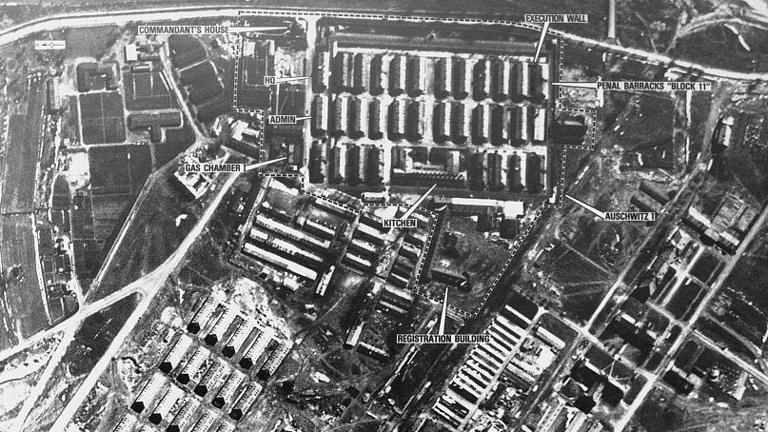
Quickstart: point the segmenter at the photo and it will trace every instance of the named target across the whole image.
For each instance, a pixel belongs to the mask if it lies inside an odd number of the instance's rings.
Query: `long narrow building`
[[[225,307],[223,312],[205,337],[204,340],[207,345],[212,346],[222,340],[224,334],[232,323],[233,323],[237,315],[230,307]]]
[[[479,405],[488,397],[499,377],[522,342],[529,326],[533,322],[513,309],[510,309],[512,314],[526,326],[524,328],[514,323],[503,314],[497,316],[491,323],[486,331],[491,337],[491,343],[476,344],[471,350],[469,356],[451,379],[443,394],[439,397],[432,410],[439,418],[454,428],[459,429],[465,425]]]
[[[185,335],[181,335],[176,341],[173,346],[158,367],[163,373],[169,373],[178,366],[183,359],[188,349],[192,346],[193,340],[189,337]]]
[[[219,382],[223,377],[231,372],[231,369],[228,364],[217,361],[213,361],[194,389],[194,393],[201,397],[205,397]]]
[[[176,414],[166,429],[166,432],[179,432],[184,431],[191,425],[199,407],[200,407],[200,403],[193,398],[188,398],[187,400],[181,408]]]
[[[131,432],[134,426],[138,421],[135,416],[125,412],[116,426],[113,430],[113,432]]]
[[[284,258],[276,254],[258,247],[250,243],[245,243],[243,250],[246,254],[258,259],[266,262],[280,269],[286,270],[296,275],[311,281],[315,281],[318,275],[317,272],[299,264]]]
[[[149,415],[148,420],[153,424],[158,425],[165,419],[169,419],[171,414],[180,404],[186,393],[180,388],[174,384],[171,385],[158,404],[154,411]]]
[[[203,365],[208,359],[211,354],[209,350],[201,346],[196,349],[196,350],[187,363],[183,368],[177,377],[177,381],[182,384],[186,384],[190,382],[193,376],[198,373]]]
[[[191,333],[195,334],[200,331],[201,328],[206,325],[215,311],[219,303],[218,299],[214,295],[209,295],[188,325],[187,330]]]
[[[254,337],[242,358],[239,362],[240,367],[247,370],[251,368],[256,360],[262,355],[272,339],[274,333],[269,329],[258,329],[256,337]]]
[[[214,424],[216,417],[206,410],[202,415],[196,422],[190,431],[191,432],[208,432]]]
[[[262,386],[256,382],[251,382],[241,393],[230,411],[229,415],[233,420],[238,421],[242,418],[244,414],[248,412],[262,390]]]
[[[292,348],[292,344],[288,341],[284,341],[273,351],[262,365],[257,375],[261,379],[265,380],[274,374]]]
[[[131,406],[132,410],[137,413],[141,413],[149,406],[150,406],[163,387],[168,382],[162,375],[158,373],[152,375],[137,396],[134,402]]]
[[[211,404],[217,408],[222,408],[232,402],[235,394],[240,385],[242,384],[245,379],[245,375],[237,370],[233,370],[222,387],[213,399],[212,398]]]
[[[248,321],[243,321],[232,334],[222,348],[222,354],[224,357],[231,358],[239,351],[254,328],[254,325]]]

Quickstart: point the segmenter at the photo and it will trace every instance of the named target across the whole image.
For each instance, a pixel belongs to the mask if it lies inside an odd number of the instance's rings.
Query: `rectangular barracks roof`
[[[523,201],[504,201],[488,199],[455,197],[451,198],[443,197],[435,197],[435,204],[447,204],[456,211],[462,211],[460,210],[470,211],[481,208],[495,209],[497,208],[502,210],[506,218],[512,218],[525,215],[525,206]]]

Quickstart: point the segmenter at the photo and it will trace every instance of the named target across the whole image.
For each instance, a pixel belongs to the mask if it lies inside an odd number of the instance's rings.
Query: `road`
[[[94,314],[116,303],[137,292],[141,293],[143,288],[140,282],[147,282],[153,273],[161,268],[159,267],[138,280],[107,296],[92,303],[87,304],[83,306],[74,314],[55,326],[38,333],[16,345],[0,352],[0,361],[3,361],[16,354],[29,348],[58,333],[74,329],[85,319]],[[171,255],[168,259],[169,260],[175,256]]]
[[[550,29],[549,33],[572,42],[580,43],[597,49],[643,61],[649,64],[664,65],[668,66],[668,71],[681,77],[693,75],[706,80],[752,81],[764,81],[767,77],[766,73],[750,72],[741,72],[713,67],[690,61],[678,59],[662,54],[639,49],[619,46],[610,43]],[[536,25],[531,27],[538,28]]]
[[[0,31],[0,45],[8,44],[40,32],[46,32],[75,27],[92,27],[108,25],[124,25],[129,23],[159,21],[167,22],[187,19],[191,20],[206,17],[234,18],[240,16],[242,11],[256,15],[291,17],[327,17],[350,18],[365,20],[401,20],[410,21],[419,20],[450,23],[510,25],[540,31],[540,26],[505,20],[496,19],[452,18],[417,15],[412,16],[381,13],[363,13],[281,8],[254,8],[234,6],[190,6],[188,7],[168,7],[114,11],[92,12],[73,12],[48,16],[16,25]],[[650,63],[667,66],[672,72],[682,76],[695,75],[708,80],[764,81],[767,74],[759,73],[739,72],[712,67],[689,61],[676,59],[666,55],[634,48],[622,47],[609,42],[588,38],[562,31],[549,29],[548,34],[618,55],[630,57]],[[755,15],[756,19],[764,19],[763,15]]]
[[[149,192],[152,188],[155,182],[162,171],[153,171],[145,182],[121,228],[119,233],[112,245],[107,255],[91,285],[96,288],[100,285],[103,278],[108,269],[111,269],[111,263],[120,247],[123,245],[122,242],[138,211],[142,206]],[[91,289],[86,296],[87,300],[90,301],[90,295],[99,290]]]
[[[673,346],[667,352],[664,365],[658,370],[665,371],[674,354],[692,331],[695,322],[703,312],[711,299],[715,296],[727,277],[733,269],[736,263],[768,218],[768,206],[766,206],[758,219],[745,237],[737,251],[730,259],[717,279],[712,285],[706,296],[697,308]],[[593,343],[597,343],[590,331],[597,323],[598,317],[605,316],[604,310],[608,310],[607,316],[612,316],[622,304],[627,294],[627,285],[623,282],[638,255],[652,239],[654,235],[648,235],[632,258],[603,298],[585,326],[575,326],[580,336],[576,343],[586,339]],[[639,369],[641,373],[647,380],[640,392],[615,425],[615,430],[620,431],[624,429],[648,394],[659,380],[661,374],[652,374]],[[699,164],[686,177],[675,195],[666,206],[664,215],[656,226],[662,226],[675,216],[670,210],[682,197],[690,181],[704,169],[704,165]],[[745,370],[752,371],[757,370],[753,365]],[[758,377],[761,381],[763,377]]]
[[[226,194],[238,178],[239,173],[228,173],[226,180],[216,193],[215,197],[209,202],[205,211],[190,232],[181,243],[178,249],[157,268],[140,279],[128,285],[116,293],[123,297],[137,291],[142,295],[142,299],[129,317],[126,322],[110,343],[109,347],[99,360],[60,414],[50,430],[57,431],[66,430],[66,426],[98,380],[109,365],[112,359],[149,307],[166,280],[179,266],[187,255],[190,248],[200,236]],[[114,302],[114,295],[102,299]],[[100,304],[101,300],[88,306]]]
[[[76,328],[72,328],[64,333],[58,345],[51,355],[42,373],[37,379],[34,386],[24,400],[24,402],[19,412],[13,420],[9,428],[9,432],[24,432],[24,424],[31,411],[35,408],[37,402],[46,387],[58,365],[65,354],[70,344],[74,341],[74,337],[76,333]]]
[[[636,250],[635,254],[628,260],[628,264],[618,276],[615,283],[611,287],[608,292],[603,298],[593,314],[583,328],[587,331],[595,325],[597,319],[602,313],[604,308],[609,306],[609,301],[614,300],[613,307],[609,315],[615,313],[617,308],[623,303],[623,299],[627,294],[624,280],[632,268],[631,263],[634,263],[653,239],[653,233],[650,233],[643,241]],[[656,227],[664,226],[679,215],[670,213],[670,211],[687,190],[689,183],[706,168],[704,164],[699,164],[683,179],[681,188],[679,187],[673,198],[663,207],[661,219],[656,222]],[[619,297],[613,299],[617,292],[622,292]]]
[[[689,279],[696,281],[699,280],[693,275],[691,273],[697,261],[704,253],[707,250],[705,246],[700,246],[694,255],[686,265],[682,267],[677,263],[673,263],[669,266],[676,271],[676,280],[673,286],[669,289],[667,293],[660,293],[665,294],[663,298],[659,298],[658,301],[659,306],[666,307],[683,284],[688,282]],[[704,283],[700,283],[705,287],[708,286]]]
[[[237,178],[239,173],[230,173],[225,182],[219,189],[199,220],[182,242],[177,250],[156,269],[121,289],[97,301],[84,305],[73,315],[54,327],[38,333],[15,346],[0,352],[0,362],[58,333],[64,334],[56,353],[63,352],[80,324],[88,317],[103,310],[135,293],[139,293],[143,298],[118,334],[114,338],[108,349],[83,383],[71,401],[79,400],[79,405],[108,365],[112,356],[135,326],[167,278],[181,263],[189,249],[200,235],[222,200]],[[46,370],[39,380],[14,423],[19,429],[11,430],[22,430],[23,421],[31,409],[38,397],[55,366],[61,359],[61,355],[54,355],[49,361]],[[76,410],[77,406],[73,406],[70,410]]]
[[[170,54],[167,50],[167,46],[165,44],[162,53],[162,57],[163,71],[167,78],[169,86],[173,92],[187,120],[192,127],[196,137],[197,142],[203,142],[206,138],[199,125],[195,120],[196,117],[192,115],[188,103],[186,103],[183,95],[182,94],[178,80],[174,79],[173,68],[170,58]]]
[[[279,8],[269,9],[247,8],[235,6],[192,6],[97,12],[76,12],[47,16],[0,31],[0,46],[9,44],[37,33],[76,27],[91,27],[107,25],[125,25],[131,22],[190,20],[206,17],[235,18],[245,9],[250,14],[293,17],[297,16],[353,18],[364,20],[421,20],[453,23],[511,25],[539,31],[540,27],[510,21],[394,15],[379,13],[356,13],[332,11],[313,11]],[[16,346],[0,353],[0,361],[61,331],[75,328],[85,318],[137,292],[142,294],[142,300],[92,371],[67,405],[55,423],[53,430],[62,430],[108,365],[112,357],[135,326],[166,279],[182,261],[191,245],[200,234],[226,192],[238,176],[231,174],[196,225],[177,250],[158,268],[138,280],[100,300],[83,306],[76,314],[53,328],[39,333]],[[621,56],[626,56],[652,64],[663,65],[679,76],[695,75],[703,79],[743,81],[760,81],[765,79],[765,74],[736,72],[672,58],[665,55],[633,48],[621,47],[608,42],[587,38],[569,33],[550,29],[548,34]],[[621,276],[603,300],[607,302],[622,284]],[[692,322],[698,317],[711,296],[708,296],[694,315]],[[741,245],[750,243],[755,234],[750,233]],[[764,210],[760,220],[764,222],[766,214]],[[710,293],[714,295],[717,290],[714,285]],[[727,268],[727,274],[732,270],[732,266]],[[606,307],[604,302],[598,310]],[[688,326],[685,334],[691,333]]]
[[[668,350],[665,359],[658,370],[665,371],[673,359],[673,356],[692,333],[697,320],[706,309],[711,300],[716,296],[746,250],[768,220],[768,205],[764,205],[760,215],[748,232],[733,255],[729,257],[723,270],[711,285],[709,290],[690,318],[687,325],[683,329],[677,339]],[[628,408],[625,414],[616,424],[616,430],[620,431],[624,429],[648,394],[654,387],[661,374],[657,374],[654,379],[648,380],[637,396],[634,403]],[[736,356],[727,356],[732,359]]]
[[[697,340],[731,361],[732,361],[747,372],[764,385],[768,386],[768,376],[754,364],[747,361],[735,354],[730,352],[726,349],[724,349],[708,337],[697,330],[695,330],[691,333],[695,336]]]
[[[88,317],[103,310],[133,294],[138,293],[142,296],[142,300],[113,340],[109,347],[70,401],[62,414],[69,413],[69,417],[64,418],[60,415],[55,425],[66,424],[87,395],[100,376],[107,367],[113,356],[136,325],[167,278],[181,263],[190,248],[203,231],[205,227],[226,194],[238,177],[239,173],[230,173],[196,224],[182,242],[177,250],[156,269],[121,289],[95,302],[85,305],[76,313],[64,321],[49,329],[38,333],[19,344],[0,353],[0,362],[58,333],[63,333],[62,340],[46,366],[46,368],[14,420],[12,431],[23,431],[24,421],[50,379],[56,366],[60,361],[80,324]],[[65,430],[55,427],[50,430]]]

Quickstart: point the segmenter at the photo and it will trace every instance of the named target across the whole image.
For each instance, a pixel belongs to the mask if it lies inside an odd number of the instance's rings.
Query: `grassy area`
[[[140,203],[134,214],[134,219],[130,221],[125,235],[116,247],[116,251],[112,260],[104,271],[100,285],[92,287],[88,294],[89,300],[97,300],[115,291],[154,269],[173,253],[195,223],[197,216],[202,210],[199,202],[189,202],[169,183],[169,177],[175,167],[175,163],[171,162],[151,175],[139,197]],[[176,218],[182,214],[188,215],[177,227]]]
[[[66,47],[65,54],[68,58],[87,57],[93,57],[98,59],[109,50],[119,36],[119,28],[116,26],[104,26],[102,27],[80,28],[74,28],[67,32],[66,37]]]
[[[0,236],[2,243],[0,250],[4,270],[7,274],[3,289],[3,295],[7,316],[13,331],[18,331],[22,337],[28,337],[48,327],[49,323],[41,294],[42,287],[38,284],[36,267],[38,258],[35,252],[34,221],[30,215],[10,215],[2,217]],[[15,344],[13,335],[9,334],[11,344]]]
[[[669,432],[686,430],[699,432],[760,430],[753,427],[758,420],[766,421],[765,407],[767,400],[764,392],[758,395],[745,397],[737,410],[721,407],[710,403],[678,396],[668,390],[657,387],[650,394],[635,415],[626,430],[636,430],[640,432]]]

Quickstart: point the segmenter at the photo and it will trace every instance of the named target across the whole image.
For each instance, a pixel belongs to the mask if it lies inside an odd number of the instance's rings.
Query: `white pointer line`
[[[244,168],[244,171],[249,171],[255,169],[260,168],[277,163],[282,161],[287,160],[287,157],[283,157],[281,158],[273,159],[268,161],[260,162],[252,164],[246,164]]]
[[[281,83],[294,81],[307,80],[311,78],[308,76],[298,76],[296,77],[286,77],[276,78],[275,81],[277,83]]]
[[[555,82],[551,84],[554,86],[558,86],[578,88],[585,88],[597,90],[597,82]]]
[[[440,321],[438,334],[441,335],[445,334],[445,328],[447,312],[448,300],[448,286],[446,286],[445,289]]]
[[[579,200],[574,198],[567,194],[565,194],[565,197],[569,199],[575,203],[580,206],[604,220],[606,217],[606,213],[599,210]]]
[[[551,22],[547,21],[542,24],[542,29],[539,40],[537,44],[535,54],[532,62],[538,62],[543,46],[546,36],[550,23]]]
[[[269,27],[247,26],[234,26],[229,28],[229,33],[254,32],[265,32],[282,30],[286,30],[286,26],[278,27]]]
[[[421,204],[431,193],[436,187],[437,185],[435,184],[415,201],[406,211],[399,219],[402,220],[408,219],[411,215]]]

